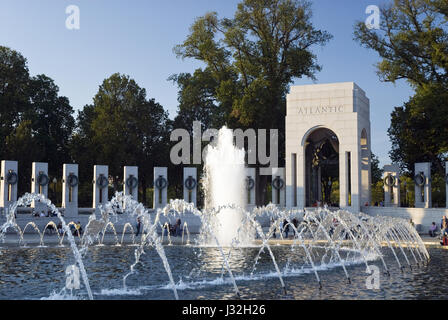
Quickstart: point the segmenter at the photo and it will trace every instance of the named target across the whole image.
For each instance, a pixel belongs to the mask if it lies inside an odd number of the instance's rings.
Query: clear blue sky
[[[68,97],[73,107],[77,110],[90,103],[103,80],[116,72],[128,74],[147,90],[148,96],[154,98],[168,110],[171,117],[175,117],[177,106],[177,88],[166,79],[174,73],[191,72],[202,65],[194,61],[177,59],[172,50],[174,46],[184,40],[194,19],[209,11],[216,11],[222,17],[232,17],[239,0],[167,0],[163,1],[143,0],[38,0],[0,0],[0,45],[10,47],[22,53],[28,60],[31,75],[44,73],[55,80],[60,89],[60,94]],[[314,49],[323,68],[317,76],[317,83],[353,81],[365,90],[371,101],[372,149],[380,158],[383,165],[389,162],[388,154],[390,144],[387,132],[390,122],[390,114],[394,107],[402,105],[413,92],[404,81],[396,85],[380,82],[375,72],[374,64],[378,61],[378,55],[361,47],[353,39],[353,26],[356,20],[364,21],[367,17],[365,10],[368,5],[380,5],[384,0],[314,0],[313,4],[314,22],[317,27],[328,31],[335,37],[326,47]],[[65,28],[66,7],[73,4],[80,8],[80,30],[69,30]],[[311,84],[311,79],[299,79],[296,84]]]

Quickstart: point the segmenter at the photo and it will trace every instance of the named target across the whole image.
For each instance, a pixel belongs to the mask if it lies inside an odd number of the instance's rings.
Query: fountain
[[[424,268],[431,257],[414,227],[406,220],[389,217],[373,217],[362,214],[354,214],[343,210],[333,211],[326,208],[317,208],[311,211],[294,209],[282,210],[273,204],[248,210],[245,205],[246,194],[244,152],[233,145],[233,135],[229,129],[223,128],[214,144],[207,149],[203,183],[207,203],[202,211],[184,200],[172,200],[162,208],[149,210],[131,196],[118,193],[108,202],[102,205],[90,216],[83,235],[75,238],[70,229],[71,222],[67,224],[58,209],[42,195],[27,194],[9,207],[6,213],[6,222],[0,226],[0,240],[5,241],[7,229],[14,229],[19,238],[19,247],[25,244],[24,233],[28,230],[38,237],[39,253],[56,268],[73,268],[47,258],[53,249],[60,253],[68,248],[63,247],[65,234],[80,271],[88,299],[114,296],[136,298],[199,298],[204,296],[217,299],[240,298],[266,298],[265,292],[271,292],[268,298],[287,298],[298,292],[309,294],[309,287],[324,291],[326,281],[338,285],[341,278],[348,286],[358,281],[366,268],[370,272],[373,263],[378,262],[387,278],[399,272],[413,272],[418,268]],[[63,234],[57,236],[58,247],[52,249],[46,230],[57,225],[52,220],[41,230],[35,222],[28,222],[22,230],[15,219],[17,207],[26,206],[38,200],[56,214],[63,227]],[[181,240],[175,241],[176,236],[164,228],[178,219],[184,221]],[[64,288],[50,297],[58,299],[78,297],[84,298],[83,293]],[[200,235],[190,235],[189,224],[185,221],[193,216],[201,220]],[[281,223],[292,228],[292,238],[284,238],[280,228]],[[133,225],[139,220],[141,224],[140,237],[135,236]],[[10,257],[2,253],[6,249],[0,249],[4,262],[0,263],[0,273]],[[24,297],[33,296],[34,292],[27,292]],[[88,273],[95,273],[89,280]],[[17,291],[24,286],[13,287]],[[41,296],[49,293],[39,291]],[[105,258],[112,261],[105,264]],[[0,297],[4,293],[0,287]],[[96,241],[100,246],[93,245]]]
[[[165,208],[150,212],[129,196],[117,195],[101,209],[109,217],[107,221],[97,220],[93,214],[82,238],[78,240],[82,249],[77,248],[75,239],[69,229],[69,224],[65,224],[64,234],[58,240],[58,244],[63,244],[64,236],[68,236],[70,245],[79,266],[84,266],[83,260],[89,260],[89,246],[96,238],[103,246],[94,250],[104,250],[117,244],[117,233],[120,223],[117,219],[117,212],[122,212],[123,206],[126,217],[119,249],[127,247],[123,237],[127,229],[132,229],[131,222],[139,216],[143,226],[142,238],[138,240],[132,233],[127,246],[137,245],[134,254],[135,259],[128,272],[123,272],[123,288],[119,292],[126,294],[141,292],[145,289],[129,287],[129,280],[140,272],[139,268],[148,249],[154,248],[160,257],[170,283],[151,286],[151,290],[172,290],[175,298],[179,297],[178,290],[182,290],[185,286],[195,288],[207,288],[216,285],[233,287],[234,296],[244,298],[239,287],[239,283],[250,281],[268,281],[272,278],[278,278],[284,294],[288,293],[288,278],[301,276],[308,273],[314,274],[318,287],[323,288],[321,273],[340,268],[347,281],[351,282],[354,265],[364,264],[368,269],[377,259],[383,265],[384,273],[390,276],[391,265],[394,261],[402,273],[405,269],[412,270],[425,265],[429,259],[429,254],[421,239],[413,227],[406,220],[384,217],[372,217],[361,214],[355,215],[342,210],[334,212],[327,209],[311,211],[294,210],[282,211],[273,205],[255,209],[250,212],[231,206],[200,211],[190,204],[180,200],[173,200]],[[202,243],[204,233],[209,240],[214,226],[210,219],[225,210],[234,210],[240,213],[239,217],[242,223],[252,226],[258,234],[258,239],[253,238],[250,244],[244,245],[235,237],[230,244],[220,245],[219,239],[215,236],[213,245]],[[192,214],[201,217],[203,224],[203,234],[193,238],[193,243],[187,246],[182,244],[163,247],[160,220],[162,216],[170,221]],[[7,224],[2,226],[1,238],[5,237],[6,228],[14,228],[18,234],[20,243],[24,244],[24,231],[31,228],[40,239],[38,243],[43,251],[52,246],[44,242],[46,232],[39,230],[36,224],[30,223],[23,230],[12,220],[8,220]],[[285,219],[295,232],[293,238],[289,240],[273,239],[274,232]],[[172,265],[179,253],[188,253],[192,250],[196,258],[187,261],[180,269],[178,263],[173,275]],[[274,219],[267,231],[263,229],[257,220],[267,215]],[[214,278],[206,266],[211,263],[219,265],[218,278]],[[81,268],[86,289],[88,288],[88,268]],[[104,236],[106,230],[112,231],[112,236],[107,243]],[[296,227],[292,222],[292,217],[298,217],[301,221]],[[26,195],[26,200],[36,199],[36,195]],[[210,250],[217,253],[209,260]],[[63,297],[64,288],[56,298]],[[391,255],[386,262],[387,250]],[[41,197],[40,202],[50,204]],[[239,264],[245,260],[243,270]],[[171,250],[178,253],[174,256],[170,254]],[[178,283],[174,282],[175,277],[180,277]],[[103,266],[106,272],[111,266]],[[184,223],[184,232],[189,232]],[[28,203],[19,198],[21,204]],[[263,255],[266,250],[268,261]],[[197,261],[202,261],[200,265],[196,266]],[[73,297],[71,292],[66,298]],[[273,243],[281,245],[272,247]],[[54,224],[48,223],[45,228]],[[274,266],[272,272],[269,265]],[[169,247],[173,248],[166,252]]]
[[[233,131],[225,127],[219,131],[219,133],[216,145],[210,144],[206,150],[205,167],[205,176],[204,183],[206,210],[210,208],[220,208],[212,218],[212,232],[216,237],[222,246],[229,246],[233,240],[238,239],[240,244],[245,245],[250,244],[253,239],[253,233],[248,233],[240,226],[243,226],[243,219],[242,210],[229,207],[245,208],[246,191],[245,180],[245,151],[235,147],[233,141],[234,140]]]
[[[22,197],[16,202],[10,206],[6,213],[7,220],[0,228],[0,240],[3,240],[6,232],[9,228],[13,228],[19,232],[21,240],[23,240],[23,233],[20,229],[15,220],[16,213],[17,207],[22,206],[26,206],[31,205],[32,202],[37,201],[46,205],[50,209],[52,213],[56,214],[62,224],[63,231],[68,234],[68,238],[70,242],[71,248],[81,272],[82,276],[88,295],[89,299],[93,300],[93,296],[90,287],[86,271],[83,263],[81,254],[75,242],[75,240],[69,228],[61,214],[57,208],[52,204],[50,200],[45,198],[42,194],[27,194]],[[43,245],[41,235],[41,245]]]

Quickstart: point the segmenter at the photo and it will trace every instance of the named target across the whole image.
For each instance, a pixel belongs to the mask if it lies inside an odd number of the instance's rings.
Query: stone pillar
[[[245,168],[246,175],[246,179],[247,203],[248,206],[255,206],[256,204],[255,196],[256,192],[256,169],[254,168]]]
[[[384,199],[385,197],[384,206],[387,207],[401,207],[400,190],[400,170],[398,165],[385,165],[383,171],[384,171],[383,175],[384,189]],[[393,196],[393,201],[390,200]]]
[[[163,208],[167,205],[168,201],[167,197],[168,183],[168,173],[166,167],[154,167],[154,190],[153,205],[154,209]]]
[[[300,208],[305,208],[306,204],[306,174],[305,170],[306,166],[305,159],[305,148],[300,146],[298,154],[297,152],[296,171],[297,174],[296,179],[297,184],[296,187],[296,199],[297,207]]]
[[[0,197],[0,207],[5,208],[9,207],[9,205],[17,201],[18,195],[18,162],[14,161],[2,161],[1,163],[0,192],[1,196]]]
[[[360,146],[356,147],[358,148],[353,148],[351,154],[351,163],[350,167],[351,171],[351,182],[350,186],[351,188],[351,210],[355,213],[359,213],[363,204],[361,202],[362,197],[361,196],[361,161],[360,154],[359,149],[360,151]]]
[[[297,153],[292,153],[286,156],[286,168],[285,172],[286,182],[285,180],[286,186],[286,205],[289,209],[297,206]]]
[[[48,187],[50,180],[48,174],[48,163],[39,163],[33,162],[32,165],[31,191],[31,193],[44,195],[43,196],[48,199]],[[38,201],[33,201],[30,207],[34,208],[38,212],[42,211],[47,212],[47,205],[43,204]]]
[[[286,191],[285,174],[285,168],[273,168],[272,171],[272,202],[280,207],[285,207],[286,205],[286,194],[285,189]]]
[[[189,203],[193,203],[196,207],[197,205],[197,189],[198,185],[197,176],[197,168],[190,167],[192,168],[184,168],[184,184],[183,188],[184,190],[183,194],[184,196],[184,200]]]
[[[446,162],[446,174],[445,178],[446,188],[446,208],[448,208],[448,162]]]
[[[131,196],[133,200],[138,201],[138,187],[139,183],[138,178],[138,167],[134,166],[125,166],[124,169],[124,187],[123,191],[125,196]]]
[[[415,185],[415,208],[432,208],[431,187],[431,163],[415,163],[415,175],[414,179]]]
[[[93,208],[95,211],[95,213],[100,213],[99,207],[107,203],[108,201],[108,188],[109,184],[108,175],[108,166],[94,165],[93,190]]]
[[[78,166],[77,164],[63,164],[63,176],[62,183],[63,181],[62,192],[62,208],[64,209],[64,213],[65,217],[78,217],[78,189],[79,185]]]
[[[370,130],[370,126],[366,126],[365,130],[361,130],[360,145],[360,161],[359,168],[360,166],[361,192],[361,204],[363,207],[367,203],[372,206],[371,189],[372,182],[371,173],[371,147]]]
[[[349,181],[348,176],[349,178],[348,171],[349,166],[348,163],[348,153],[346,152],[341,148],[341,150],[339,154],[339,181],[340,187],[339,185],[340,197],[339,204],[340,208],[344,208],[348,207],[349,202],[349,198],[348,185]]]

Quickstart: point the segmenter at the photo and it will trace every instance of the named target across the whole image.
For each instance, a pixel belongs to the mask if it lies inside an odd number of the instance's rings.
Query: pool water
[[[437,248],[428,249],[431,259],[427,264],[417,265],[409,254],[412,269],[401,259],[405,269],[401,270],[391,252],[383,248],[384,258],[391,276],[384,274],[384,268],[380,259],[369,260],[368,265],[379,267],[379,289],[369,289],[367,283],[371,275],[367,273],[365,261],[361,260],[346,266],[351,282],[348,281],[341,265],[337,263],[318,264],[318,275],[322,284],[320,288],[312,266],[306,263],[304,252],[299,250],[291,251],[290,246],[273,246],[272,249],[286,286],[285,294],[269,254],[264,251],[254,269],[254,263],[260,248],[247,248],[235,250],[230,254],[229,263],[242,299],[282,300],[286,299],[305,300],[335,299],[446,299],[448,295],[448,271],[444,266],[448,265],[448,251]],[[108,299],[169,300],[175,298],[166,272],[159,256],[153,248],[147,248],[135,270],[126,280],[126,289],[123,283],[124,276],[130,272],[130,267],[135,261],[135,246],[91,246],[83,259],[88,276],[94,299]],[[12,246],[0,248],[0,299],[88,299],[82,280],[80,290],[62,290],[66,283],[66,268],[75,262],[70,248],[48,247],[23,248]],[[165,252],[173,274],[179,298],[183,300],[210,299],[226,300],[236,298],[233,284],[227,271],[223,266],[223,261],[220,251],[215,248],[202,248],[190,246],[165,246]],[[313,254],[315,262],[324,256],[324,251],[317,248]]]

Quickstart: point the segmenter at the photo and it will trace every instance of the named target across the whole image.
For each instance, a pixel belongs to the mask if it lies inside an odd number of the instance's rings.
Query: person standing
[[[273,234],[273,238],[276,239],[276,229],[274,226]],[[271,217],[271,225],[274,225],[275,222],[274,217]]]
[[[139,236],[141,228],[141,222],[140,218],[141,217],[137,218],[136,233],[135,237],[136,235],[136,237]]]
[[[181,220],[179,217],[176,221],[175,230],[175,235],[176,237],[181,235]]]
[[[57,230],[60,236],[62,236],[64,232],[63,230],[62,223],[63,222],[59,222],[57,226]]]
[[[435,237],[436,235],[436,233],[437,227],[435,222],[433,222],[430,228],[429,233],[430,237]]]
[[[289,224],[287,220],[285,219],[283,223],[284,228],[283,232],[285,233],[285,238],[288,239],[289,228]]]
[[[281,221],[280,224],[280,238],[283,238],[284,221]]]
[[[444,246],[448,246],[448,220],[445,215],[442,219],[441,228],[441,245]]]
[[[448,232],[447,228],[448,230],[448,221],[446,217],[447,216],[443,216],[441,224],[441,235],[442,237]]]
[[[292,221],[294,227],[293,230],[293,236],[295,236],[295,230],[297,230],[298,226],[298,219],[296,218],[295,217]]]

